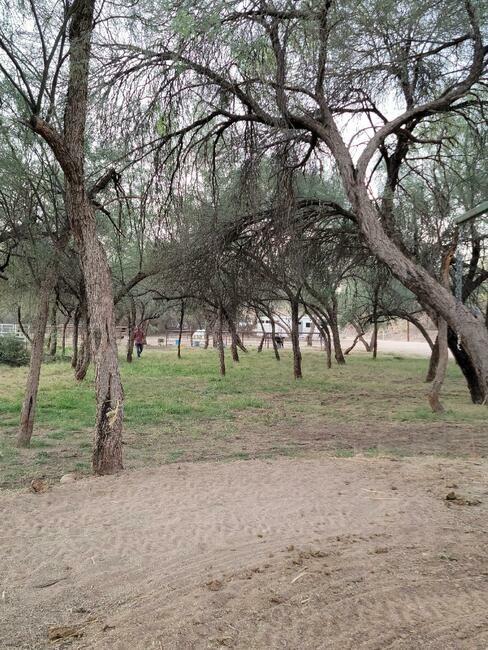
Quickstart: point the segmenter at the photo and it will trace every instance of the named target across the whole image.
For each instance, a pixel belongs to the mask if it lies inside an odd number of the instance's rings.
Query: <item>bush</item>
[[[21,366],[29,364],[29,354],[26,345],[22,339],[13,335],[9,335],[5,336],[0,336],[0,364],[5,364],[11,366]]]

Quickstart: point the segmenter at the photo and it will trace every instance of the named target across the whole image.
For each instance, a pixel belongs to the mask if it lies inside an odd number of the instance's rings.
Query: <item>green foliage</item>
[[[14,367],[23,366],[29,364],[29,354],[23,340],[16,336],[12,335],[0,337],[0,363]]]

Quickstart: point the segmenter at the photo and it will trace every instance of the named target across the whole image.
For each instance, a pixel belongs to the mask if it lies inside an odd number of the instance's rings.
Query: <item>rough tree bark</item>
[[[110,474],[122,469],[123,390],[118,366],[112,281],[107,257],[97,235],[94,205],[92,199],[94,192],[103,189],[113,175],[108,175],[89,192],[86,186],[84,167],[85,131],[87,111],[89,67],[95,0],[78,0],[71,5],[71,15],[69,27],[69,66],[63,134],[58,133],[47,123],[35,115],[31,117],[31,128],[48,143],[62,168],[65,180],[65,203],[70,225],[78,246],[85,283],[91,332],[90,337],[93,359],[95,364],[96,418],[92,464],[96,474]]]
[[[56,281],[56,273],[54,268],[49,268],[40,286],[37,312],[33,325],[31,336],[32,341],[30,362],[21,414],[19,431],[17,437],[17,446],[22,447],[28,447],[32,438],[41,367],[43,358],[45,336],[49,312],[49,305],[50,297]]]

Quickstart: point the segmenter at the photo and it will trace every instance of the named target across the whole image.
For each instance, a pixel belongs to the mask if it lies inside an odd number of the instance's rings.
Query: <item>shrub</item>
[[[25,342],[21,339],[13,335],[9,335],[5,336],[0,336],[0,364],[5,364],[11,366],[21,366],[29,364],[29,354]]]

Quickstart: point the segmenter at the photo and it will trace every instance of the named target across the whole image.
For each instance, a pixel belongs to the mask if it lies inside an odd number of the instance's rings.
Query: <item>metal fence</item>
[[[0,323],[0,336],[15,336],[24,340],[25,338],[18,325],[19,324]]]

